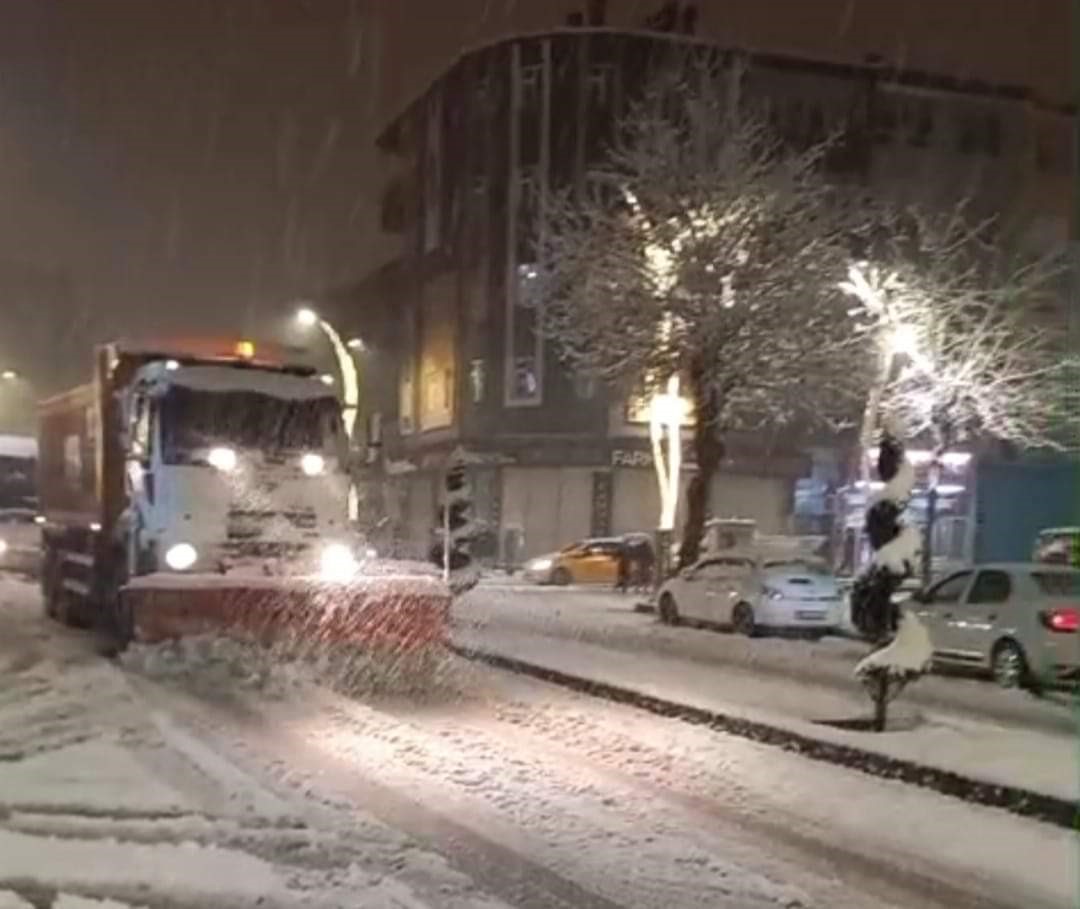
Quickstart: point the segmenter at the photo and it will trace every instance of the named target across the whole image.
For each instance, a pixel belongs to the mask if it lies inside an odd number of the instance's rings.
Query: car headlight
[[[325,546],[320,555],[320,575],[324,580],[333,581],[343,581],[351,579],[355,574],[358,568],[358,563],[352,551],[347,545],[340,543],[330,543]]]
[[[762,594],[766,599],[775,600],[783,598],[784,595],[782,591],[776,588],[768,586],[763,586],[762,590]]]
[[[188,543],[176,543],[165,552],[165,564],[174,571],[185,571],[193,567],[199,557],[196,548]]]
[[[237,457],[236,453],[233,449],[226,447],[215,447],[209,451],[207,458],[209,464],[222,472],[232,472],[237,467]]]
[[[0,556],[4,555],[8,550],[9,546],[6,540],[0,539]]]
[[[528,562],[528,569],[532,571],[539,572],[547,571],[552,567],[553,561],[550,559],[536,559]]]
[[[307,453],[302,456],[300,463],[301,469],[304,474],[310,477],[318,476],[324,472],[325,468],[325,461],[321,454],[313,453]]]

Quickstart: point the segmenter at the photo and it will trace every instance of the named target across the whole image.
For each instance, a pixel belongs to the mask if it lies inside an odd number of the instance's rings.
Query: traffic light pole
[[[452,545],[451,538],[451,523],[450,519],[451,513],[450,500],[447,498],[444,504],[443,511],[443,577],[444,583],[449,584]]]

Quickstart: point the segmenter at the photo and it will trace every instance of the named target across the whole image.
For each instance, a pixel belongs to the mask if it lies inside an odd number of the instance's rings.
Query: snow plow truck
[[[347,515],[349,478],[348,447],[335,394],[309,368],[291,365],[248,342],[173,341],[108,344],[96,349],[92,381],[39,404],[39,485],[43,540],[42,590],[47,614],[67,624],[97,627],[121,650],[133,641],[149,643],[207,634],[253,639],[260,643],[340,644],[399,653],[427,652],[446,643],[450,595],[439,578],[395,573],[358,545]]]

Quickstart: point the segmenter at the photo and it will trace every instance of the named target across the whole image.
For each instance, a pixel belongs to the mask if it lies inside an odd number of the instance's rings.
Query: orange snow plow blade
[[[135,642],[154,643],[177,638],[222,634],[268,645],[287,643],[347,645],[369,650],[416,653],[445,647],[449,638],[450,593],[440,584],[416,583],[413,578],[396,585],[391,578],[378,578],[378,585],[314,582],[251,583],[213,578],[201,586],[195,578],[185,578],[180,583],[131,585],[121,593],[132,620]]]

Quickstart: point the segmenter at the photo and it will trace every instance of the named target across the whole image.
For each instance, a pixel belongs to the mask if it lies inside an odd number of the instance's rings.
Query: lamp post
[[[318,327],[328,340],[333,351],[341,378],[342,388],[342,415],[347,437],[351,447],[359,408],[359,379],[355,361],[350,351],[362,349],[364,344],[358,339],[352,339],[346,342],[332,324],[321,318],[315,310],[307,306],[297,309],[296,320],[301,327],[308,328]],[[320,377],[323,382],[329,385],[334,384],[334,378],[327,373]]]
[[[295,319],[302,328],[319,328],[327,339],[333,351],[341,379],[342,421],[344,426],[350,455],[350,478],[352,473],[351,457],[353,449],[355,426],[359,410],[359,377],[357,367],[351,351],[360,351],[364,349],[362,339],[355,338],[345,341],[333,325],[322,317],[310,306],[304,305],[297,310]],[[355,521],[359,518],[359,496],[355,481],[351,480],[348,495],[348,513],[350,520]],[[336,383],[331,374],[322,374],[319,379],[330,387]]]

